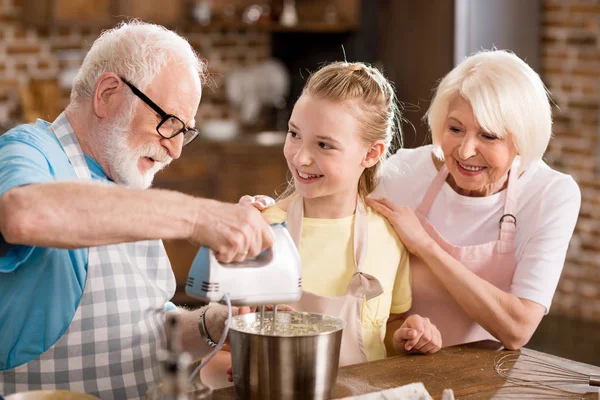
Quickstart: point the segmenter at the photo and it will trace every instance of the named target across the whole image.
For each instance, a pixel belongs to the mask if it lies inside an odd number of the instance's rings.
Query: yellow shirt
[[[391,226],[384,217],[368,208],[368,246],[364,268],[364,272],[375,276],[383,286],[384,293],[369,301],[363,301],[361,320],[366,353],[370,361],[387,357],[384,342],[387,320],[390,314],[404,313],[410,309],[412,300],[410,286],[409,253],[400,241]],[[299,250],[302,266],[303,289],[324,296],[340,296],[345,295],[355,269],[353,239],[354,216],[338,219],[323,219],[303,218],[302,236]],[[280,223],[286,220],[287,213],[276,205],[263,211],[263,215],[272,223]]]

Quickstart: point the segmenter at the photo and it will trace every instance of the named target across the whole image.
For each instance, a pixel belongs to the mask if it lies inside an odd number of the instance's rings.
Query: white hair
[[[548,92],[538,74],[522,60],[513,53],[503,50],[490,50],[476,53],[463,61],[442,79],[437,89],[426,116],[432,136],[435,154],[440,154],[440,137],[444,128],[450,103],[457,97],[461,97],[471,105],[475,119],[484,130],[502,137],[511,136],[520,157],[520,167],[523,171],[534,161],[541,159],[547,148],[552,132],[551,106]]]
[[[76,104],[82,99],[91,98],[99,79],[104,73],[112,72],[131,81],[143,91],[169,62],[190,67],[190,73],[197,73],[202,84],[206,76],[206,65],[198,56],[186,39],[176,33],[158,25],[146,23],[136,20],[121,23],[114,28],[103,32],[93,44],[83,61],[74,82],[71,94],[71,101]]]

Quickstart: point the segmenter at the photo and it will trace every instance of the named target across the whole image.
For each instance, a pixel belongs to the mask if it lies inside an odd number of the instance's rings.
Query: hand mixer
[[[191,381],[199,370],[213,357],[224,342],[227,335],[231,318],[231,305],[242,306],[260,306],[260,322],[262,331],[264,316],[264,304],[273,304],[273,327],[276,320],[277,304],[293,303],[298,301],[302,294],[302,288],[301,265],[299,253],[284,223],[271,225],[275,240],[273,246],[253,259],[225,264],[218,261],[211,249],[203,247],[199,250],[190,269],[186,286],[186,293],[191,296],[205,301],[224,302],[229,306],[229,317],[221,339],[215,349],[192,374]]]
[[[229,294],[232,305],[245,306],[292,303],[299,300],[302,292],[301,277],[301,266],[299,254],[293,241],[284,224],[275,224],[271,226],[275,239],[273,246],[253,259],[225,264],[220,263],[211,249],[202,247],[196,255],[189,273],[186,288],[186,294],[206,301],[223,302],[225,294]]]

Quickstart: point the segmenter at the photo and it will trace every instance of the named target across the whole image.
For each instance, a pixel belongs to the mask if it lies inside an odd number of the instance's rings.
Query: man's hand
[[[261,211],[275,204],[275,200],[270,197],[263,195],[249,196],[251,195],[246,195],[241,197],[238,204],[243,205],[250,205]]]
[[[232,204],[202,199],[199,207],[199,211],[194,222],[194,229],[189,238],[192,243],[210,247],[215,253],[218,260],[225,263],[242,261],[246,259],[256,257],[261,251],[273,245],[274,239],[272,231],[268,223],[256,208],[250,205]]]
[[[393,338],[395,350],[399,353],[403,350],[406,351],[425,354],[431,354],[440,350],[442,343],[441,335],[436,326],[432,324],[428,318],[423,318],[415,313],[407,318],[399,329],[394,334]]]

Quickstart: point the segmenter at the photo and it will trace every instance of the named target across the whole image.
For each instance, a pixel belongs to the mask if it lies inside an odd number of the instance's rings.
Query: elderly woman
[[[580,208],[580,191],[573,178],[550,168],[542,159],[551,136],[551,107],[545,87],[537,74],[524,62],[512,53],[498,50],[480,52],[464,60],[441,81],[426,116],[432,135],[433,144],[415,149],[401,149],[390,159],[376,195],[387,198],[369,200],[369,205],[387,218],[411,253],[413,306],[409,313],[428,317],[440,330],[444,346],[495,338],[507,348],[518,349],[527,343],[550,306],[561,272]]]

